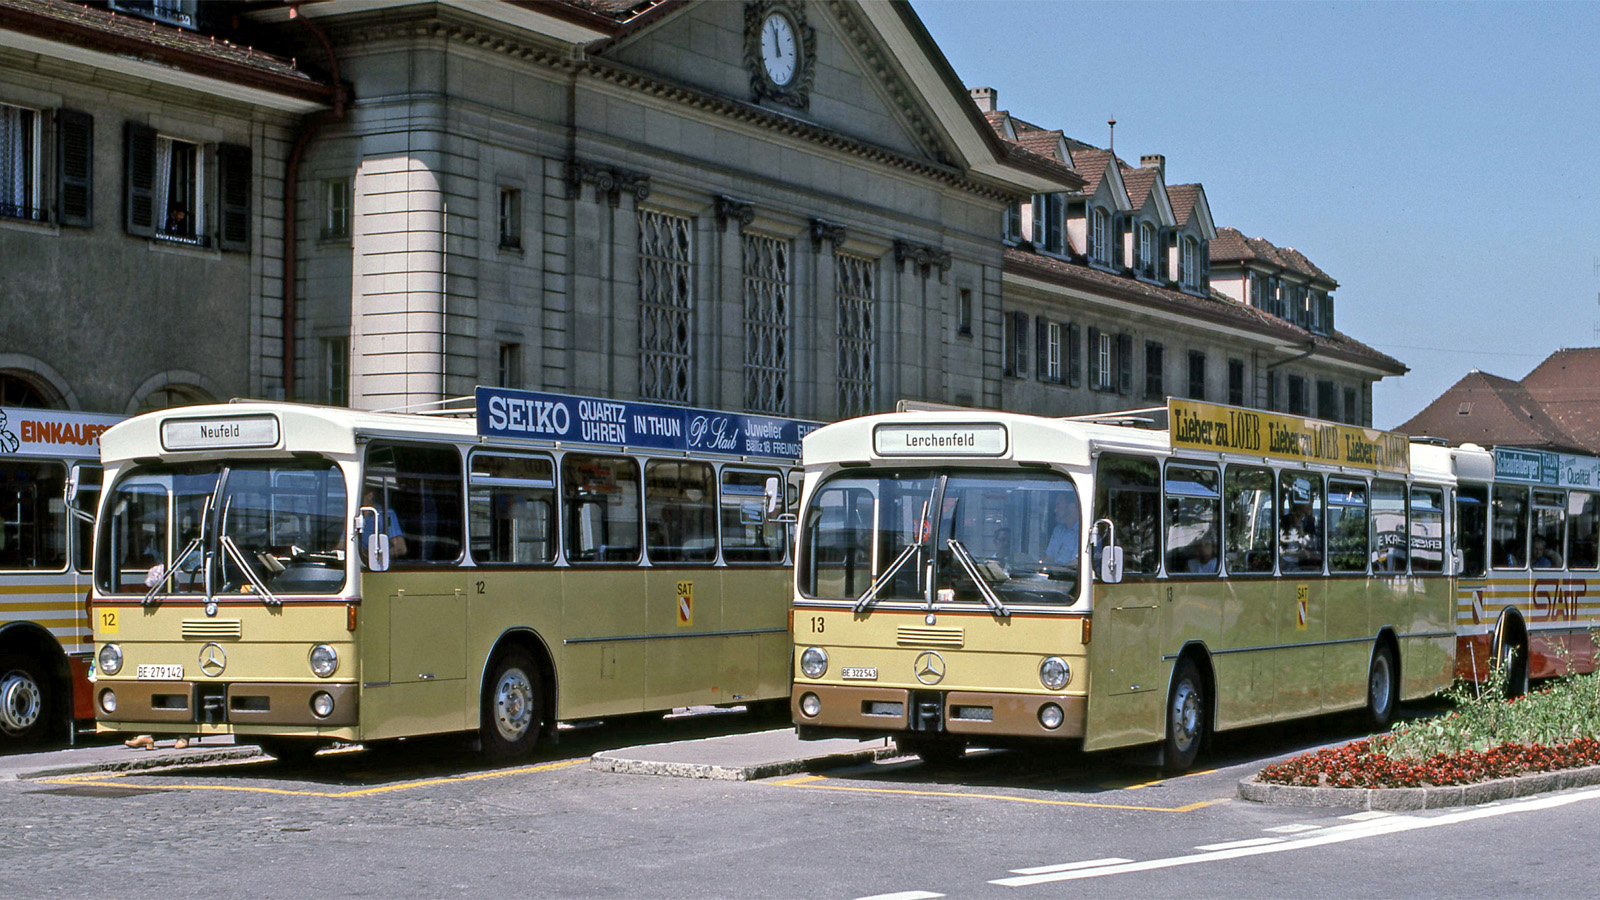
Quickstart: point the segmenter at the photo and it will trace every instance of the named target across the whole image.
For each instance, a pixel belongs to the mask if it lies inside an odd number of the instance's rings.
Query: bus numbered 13
[[[94,719],[88,685],[92,644],[85,603],[88,593],[93,508],[100,489],[99,436],[122,417],[113,415],[0,406],[0,749],[75,735],[74,722]]]
[[[1210,732],[1362,707],[1374,726],[1387,725],[1399,701],[1429,695],[1450,682],[1455,644],[1450,515],[1459,450],[1411,445],[1404,435],[1172,398],[1165,430],[981,411],[905,411],[828,425],[807,437],[793,620],[795,648],[791,713],[803,738],[893,736],[901,748],[935,761],[958,758],[970,743],[989,747],[1072,738],[1088,751],[1152,743],[1168,767],[1188,767]]]
[[[333,741],[357,742],[474,731],[487,753],[513,756],[554,735],[557,723],[698,705],[748,704],[787,696],[789,561],[800,437],[814,426],[800,421],[556,394],[479,387],[475,416],[381,414],[275,402],[191,407],[133,418],[104,435],[105,490],[95,552],[96,714],[105,732],[231,734],[281,757],[305,757]]]

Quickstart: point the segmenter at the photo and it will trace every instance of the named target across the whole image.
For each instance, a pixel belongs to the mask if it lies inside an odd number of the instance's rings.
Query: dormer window
[[[1063,253],[1063,222],[1064,200],[1060,194],[1039,194],[1033,196],[1033,232],[1032,241],[1036,249],[1058,254]]]
[[[1003,237],[1005,241],[1014,243],[1021,240],[1022,222],[1021,203],[1017,202],[1008,207],[1003,217]]]
[[[1090,216],[1090,254],[1092,259],[1103,264],[1109,264],[1111,259],[1111,241],[1109,216],[1105,209],[1099,208],[1092,208]]]
[[[1154,227],[1147,223],[1141,223],[1138,228],[1137,258],[1136,267],[1142,276],[1153,279],[1156,275],[1156,233]]]
[[[1198,263],[1198,244],[1194,239],[1185,237],[1181,241],[1181,245],[1179,280],[1184,287],[1193,288],[1197,287],[1199,274]]]

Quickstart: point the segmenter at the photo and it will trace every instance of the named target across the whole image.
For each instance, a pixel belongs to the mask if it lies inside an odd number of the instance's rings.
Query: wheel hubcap
[[[42,692],[38,685],[28,673],[20,671],[12,671],[0,679],[0,728],[9,734],[21,734],[36,724],[42,711]]]
[[[510,742],[514,742],[523,738],[532,726],[534,703],[533,689],[530,679],[521,669],[513,668],[506,671],[497,683],[494,694],[494,717],[496,727],[501,737]]]
[[[1380,657],[1375,661],[1369,681],[1369,703],[1374,712],[1381,716],[1387,713],[1392,690],[1391,685],[1391,675],[1388,657]]]
[[[1198,691],[1192,682],[1184,680],[1178,686],[1174,694],[1172,710],[1172,729],[1176,746],[1181,750],[1187,750],[1198,738],[1200,715],[1200,700]]]

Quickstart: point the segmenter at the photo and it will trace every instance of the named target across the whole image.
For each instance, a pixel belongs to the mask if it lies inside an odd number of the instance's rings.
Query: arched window
[[[57,392],[46,385],[21,373],[0,371],[0,406],[66,409]]]
[[[211,397],[205,390],[191,385],[171,383],[152,391],[141,400],[137,412],[143,413],[175,407],[214,402],[215,398]]]

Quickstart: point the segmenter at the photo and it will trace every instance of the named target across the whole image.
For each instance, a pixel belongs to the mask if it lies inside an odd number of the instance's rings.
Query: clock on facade
[[[746,6],[746,64],[751,74],[751,87],[755,100],[769,99],[802,109],[808,107],[814,69],[815,31],[806,23],[804,5],[783,0],[754,0]]]

